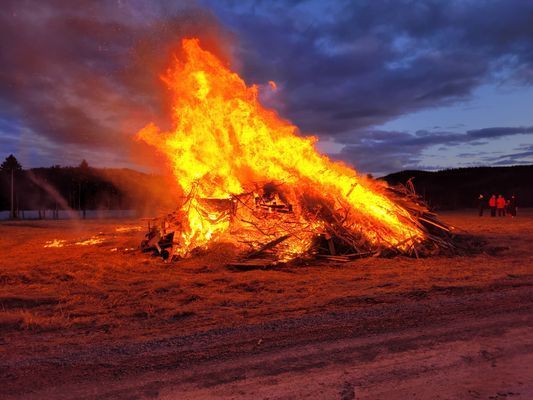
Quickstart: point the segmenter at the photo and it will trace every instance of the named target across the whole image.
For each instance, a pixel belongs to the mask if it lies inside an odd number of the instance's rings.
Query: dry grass
[[[139,221],[86,221],[79,223],[64,221],[48,221],[1,223],[2,251],[0,255],[0,330],[3,343],[10,344],[8,352],[27,352],[46,338],[47,343],[76,346],[95,342],[140,340],[144,337],[165,337],[178,331],[182,333],[260,322],[315,312],[367,306],[373,303],[394,301],[394,296],[426,296],[446,290],[465,290],[479,286],[512,284],[514,278],[532,274],[533,256],[530,246],[533,235],[533,212],[525,211],[516,219],[479,218],[472,212],[445,213],[443,220],[486,238],[491,246],[511,248],[491,254],[481,254],[471,257],[436,258],[416,260],[402,257],[391,259],[368,258],[345,264],[318,264],[288,267],[267,271],[232,272],[223,265],[230,252],[220,251],[170,265],[162,263],[160,259],[129,250],[136,247],[144,232],[123,230],[117,232],[116,227],[139,226]],[[102,243],[86,246],[73,244],[94,237],[103,238]],[[45,244],[56,239],[64,240],[67,246],[44,248]]]

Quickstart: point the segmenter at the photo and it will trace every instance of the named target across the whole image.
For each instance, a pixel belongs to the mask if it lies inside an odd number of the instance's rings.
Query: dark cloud
[[[369,171],[401,169],[421,164],[421,152],[433,145],[452,146],[467,142],[471,145],[481,145],[492,139],[521,133],[515,130],[532,128],[490,128],[458,134],[449,131],[460,126],[410,133],[377,131],[370,128],[402,114],[464,100],[482,83],[512,80],[523,85],[533,84],[533,2],[517,0],[471,1],[402,0],[392,1],[289,1],[285,2],[200,0],[196,2],[163,0],[156,1],[54,0],[5,0],[0,10],[0,129],[4,132],[19,129],[26,145],[41,146],[43,158],[54,159],[55,152],[68,152],[68,158],[85,152],[113,155],[119,149],[122,157],[132,134],[151,120],[165,126],[166,94],[157,78],[167,63],[171,51],[183,36],[199,36],[204,45],[226,59],[251,83],[279,82],[278,96],[265,99],[307,132],[330,138],[346,146],[340,156]],[[8,143],[16,143],[10,135]]]
[[[486,128],[459,133],[442,131],[418,131],[413,134],[407,132],[374,130],[362,131],[357,136],[346,134],[340,138],[345,145],[338,157],[353,164],[361,170],[377,173],[381,173],[404,169],[421,168],[422,153],[433,146],[446,145],[438,151],[447,150],[450,146],[475,145],[480,145],[480,139],[492,139],[520,135],[532,136],[533,127],[510,127]],[[509,165],[514,158],[515,162],[526,160],[529,150],[522,151],[513,155],[497,157],[488,157],[482,158],[488,164],[495,164],[505,159]],[[460,158],[473,158],[473,153],[463,153],[456,154]],[[486,153],[476,152],[480,156]]]
[[[171,51],[178,47],[180,39],[185,36],[199,36],[205,46],[225,57],[230,55],[224,48],[231,49],[231,35],[221,28],[216,18],[209,11],[193,6],[176,6],[169,3],[92,1],[4,1],[0,10],[0,101],[2,121],[9,121],[10,127],[2,127],[2,132],[11,131],[15,125],[60,146],[44,146],[41,150],[62,163],[64,154],[61,149],[68,145],[77,145],[80,153],[88,151],[108,152],[110,158],[125,157],[133,134],[153,119],[164,125],[167,108],[166,94],[158,77],[169,62]],[[18,135],[22,148],[35,144],[22,135]],[[57,151],[54,158],[50,151]]]
[[[385,144],[394,147],[406,147],[423,148],[440,144],[444,144],[451,146],[466,143],[477,145],[486,144],[478,139],[492,139],[507,136],[528,134],[533,133],[533,126],[531,127],[494,127],[475,130],[471,130],[461,133],[442,131],[431,131],[421,130],[417,131],[413,134],[407,132],[397,131],[369,130],[365,131],[361,131],[359,135],[344,134],[339,137],[340,141],[348,145],[358,145],[362,144],[377,145]]]
[[[241,35],[240,55],[244,61],[244,74],[250,81],[261,82],[275,78],[284,90],[286,106],[283,111],[305,131],[336,137],[341,134],[381,123],[399,115],[428,107],[446,104],[468,97],[474,88],[485,82],[511,77],[532,83],[527,72],[533,69],[533,3],[516,0],[482,2],[446,1],[398,1],[324,2],[253,2],[247,7],[241,2],[226,2],[224,8],[219,1],[211,2],[221,17]],[[225,8],[229,4],[235,5],[230,14]]]
[[[511,165],[519,163],[520,164],[529,164],[533,163],[533,145],[524,145],[516,149],[516,152],[495,157],[486,157],[486,162],[487,161],[494,165]]]

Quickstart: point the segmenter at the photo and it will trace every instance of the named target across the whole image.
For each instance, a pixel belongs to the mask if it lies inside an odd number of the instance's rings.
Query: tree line
[[[416,191],[428,202],[431,207],[438,210],[466,208],[475,206],[480,193],[487,199],[493,194],[497,195],[502,194],[506,199],[515,194],[519,207],[533,207],[533,165],[520,165],[507,167],[476,167],[449,169],[438,171],[426,171],[410,170],[394,173],[381,178],[391,185],[400,183],[404,184],[411,178]]]
[[[46,168],[38,168],[24,169],[14,155],[9,155],[0,165],[0,211],[9,210],[11,218],[21,218],[24,210],[38,210],[41,217],[57,217],[59,210],[73,210],[83,216],[87,210],[115,210],[134,209],[146,214],[175,208],[178,203],[179,190],[173,178],[143,173],[129,169],[115,169],[93,168],[84,160],[76,167],[64,167],[57,165]],[[391,184],[404,184],[411,178],[417,192],[435,209],[455,209],[473,207],[480,193],[487,198],[494,194],[501,194],[506,197],[517,196],[519,207],[533,207],[533,165],[507,167],[482,167],[451,169],[433,172],[412,170],[398,172],[381,178]]]
[[[78,210],[82,213],[88,209],[124,209],[130,206],[122,191],[111,182],[105,179],[84,160],[76,167],[62,167],[57,165],[47,168],[35,168],[24,170],[14,155],[9,155],[0,167],[0,210],[10,210],[11,218],[20,218],[22,210],[38,210],[44,214],[49,210],[54,215],[60,210],[65,209]]]
[[[24,218],[23,210],[37,210],[41,218],[58,217],[59,210],[65,210],[76,211],[79,215],[84,216],[87,210],[130,210],[134,209],[142,212],[175,206],[172,199],[176,197],[169,194],[172,189],[168,183],[160,184],[165,178],[128,169],[115,169],[93,168],[84,160],[76,167],[55,165],[45,168],[36,168],[24,169],[14,156],[10,154],[0,166],[0,211],[10,210],[10,218]]]

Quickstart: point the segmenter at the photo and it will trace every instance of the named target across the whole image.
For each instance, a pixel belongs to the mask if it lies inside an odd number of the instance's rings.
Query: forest
[[[56,165],[49,167],[24,169],[12,154],[0,166],[0,211],[10,211],[11,217],[24,219],[24,210],[38,210],[40,218],[57,216],[57,210],[71,210],[78,211],[80,216],[84,216],[86,210],[135,210],[142,214],[152,214],[167,208],[171,208],[176,194],[170,179],[129,169],[103,168],[92,168],[84,159],[77,167]],[[13,210],[10,209],[13,202]]]
[[[16,218],[24,218],[24,210],[39,210],[39,217],[57,216],[58,210],[77,210],[82,217],[87,210],[135,210],[142,214],[152,214],[173,209],[179,190],[171,177],[166,178],[159,175],[149,174],[130,169],[96,168],[92,167],[84,160],[77,166],[58,166],[24,169],[15,156],[9,155],[0,166],[0,211],[10,211],[10,216]],[[444,210],[474,207],[479,194],[483,194],[487,200],[491,194],[501,194],[506,197],[516,195],[519,207],[533,207],[533,165],[506,167],[481,167],[450,169],[438,171],[430,171],[408,170],[395,173],[379,178],[391,185],[404,184],[410,179],[419,195],[435,210]]]
[[[507,167],[477,167],[449,169],[434,172],[430,171],[408,170],[391,174],[381,178],[391,185],[403,184],[413,177],[412,182],[418,194],[422,196],[434,210],[447,210],[474,207],[478,197],[481,193],[486,200],[493,194],[497,195],[502,194],[506,199],[515,194],[519,207],[533,207],[533,165],[519,165]]]

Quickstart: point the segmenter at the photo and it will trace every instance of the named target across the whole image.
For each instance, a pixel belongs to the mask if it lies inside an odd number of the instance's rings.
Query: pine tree
[[[11,201],[10,218],[13,219],[17,216],[15,211],[14,200],[14,180],[17,172],[22,171],[22,166],[15,157],[11,153],[4,161],[0,166],[0,171],[5,172],[10,174],[11,182]]]
[[[10,172],[13,171],[19,171],[23,170],[21,165],[15,157],[12,154],[8,156],[0,166],[0,171]]]
[[[87,161],[84,159],[83,159],[80,164],[79,167],[81,170],[86,171],[89,169],[89,165]]]

